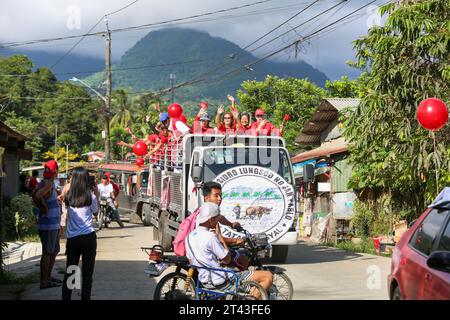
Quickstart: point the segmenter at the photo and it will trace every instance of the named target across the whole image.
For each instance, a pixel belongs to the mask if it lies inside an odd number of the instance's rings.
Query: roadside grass
[[[369,254],[376,255],[376,251],[373,242],[374,241],[370,238],[364,237],[366,238],[361,238],[361,242],[359,243],[354,243],[351,241],[347,240],[336,243],[332,242],[329,242],[325,243],[326,246],[333,247],[344,250],[359,253],[364,253]],[[388,257],[392,256],[390,254],[381,252],[380,255],[383,256]]]
[[[11,298],[16,300],[20,300],[22,296],[28,285],[33,284],[39,282],[40,272],[38,271],[25,274],[19,274],[12,272],[4,270],[0,271],[0,287],[4,287],[4,292],[8,294]]]

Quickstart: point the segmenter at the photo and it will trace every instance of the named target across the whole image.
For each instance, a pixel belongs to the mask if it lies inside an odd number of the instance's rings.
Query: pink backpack
[[[200,208],[197,208],[194,212],[182,221],[179,227],[177,235],[174,240],[173,242],[173,246],[174,252],[177,256],[186,256],[185,240],[189,233],[195,229],[196,225],[196,219],[198,215],[200,212]]]

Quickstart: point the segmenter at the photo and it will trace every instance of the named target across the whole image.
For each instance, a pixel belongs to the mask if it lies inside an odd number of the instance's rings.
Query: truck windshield
[[[241,165],[253,165],[268,168],[277,173],[286,180],[289,184],[293,184],[289,159],[285,150],[274,148],[239,148],[227,147],[229,148],[206,149],[203,156],[204,166],[204,181],[211,181],[216,178],[219,174],[231,168]]]

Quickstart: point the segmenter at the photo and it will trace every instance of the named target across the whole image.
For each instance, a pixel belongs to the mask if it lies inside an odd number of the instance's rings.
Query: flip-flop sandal
[[[59,284],[61,284],[64,282],[62,280],[55,278],[52,277],[51,279],[51,283],[52,282]]]
[[[40,289],[45,289],[50,288],[59,287],[62,285],[51,281],[45,286],[40,286]]]

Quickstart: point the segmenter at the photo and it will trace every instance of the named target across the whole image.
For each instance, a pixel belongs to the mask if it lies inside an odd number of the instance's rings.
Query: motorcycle
[[[108,226],[111,221],[111,216],[112,212],[111,205],[111,198],[105,197],[101,197],[99,201],[99,203],[100,207],[98,216],[97,218],[98,228],[100,231],[103,227],[108,228]]]

